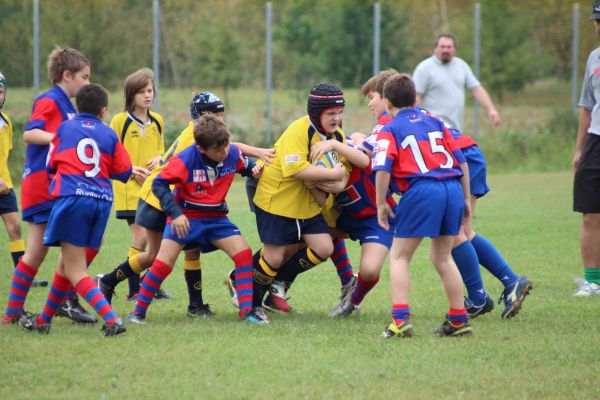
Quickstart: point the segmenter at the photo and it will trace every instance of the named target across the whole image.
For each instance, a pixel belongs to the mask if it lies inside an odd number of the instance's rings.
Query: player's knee
[[[600,214],[596,213],[588,213],[583,215],[583,227],[584,229],[593,230],[600,230]]]
[[[13,223],[9,223],[7,226],[7,234],[10,240],[12,241],[16,240],[20,240],[22,237],[21,224],[17,221]]]

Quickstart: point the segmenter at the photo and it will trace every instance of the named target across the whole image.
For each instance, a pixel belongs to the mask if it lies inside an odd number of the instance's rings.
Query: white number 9
[[[79,141],[77,147],[77,155],[80,161],[84,164],[89,165],[93,165],[93,168],[87,171],[84,171],[86,177],[93,177],[97,175],[101,170],[99,166],[100,164],[100,151],[97,144],[92,138],[86,138]],[[86,146],[90,146],[92,150],[92,154],[91,157],[86,154]]]

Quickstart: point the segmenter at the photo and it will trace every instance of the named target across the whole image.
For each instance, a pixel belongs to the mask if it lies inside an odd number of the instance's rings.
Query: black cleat
[[[127,317],[127,321],[137,324],[141,324],[142,325],[146,323],[145,318],[146,320],[146,318],[145,314],[133,312],[130,312]]]
[[[49,283],[47,280],[41,280],[33,279],[31,286],[32,287],[47,287]]]
[[[440,326],[432,332],[440,336],[457,337],[467,335],[472,335],[473,332],[468,320],[466,320],[460,324],[455,326],[450,321],[446,320]]]
[[[111,325],[106,325],[108,324],[103,325],[102,329],[101,330],[102,335],[106,337],[112,336],[116,336],[122,334],[126,332],[126,329],[121,318],[119,318]]]
[[[24,330],[32,332],[34,331],[43,334],[48,334],[50,331],[50,324],[45,324],[41,325],[37,323],[37,315],[23,314],[18,321],[18,323]]]
[[[159,288],[159,289],[155,296],[155,299],[171,300],[174,299],[174,296],[169,293],[161,288]]]
[[[471,300],[467,297],[464,298],[464,306],[467,311],[469,318],[474,319],[481,315],[491,312],[494,308],[494,302],[489,295],[486,294],[484,303],[480,306],[475,306]]]
[[[2,319],[1,322],[2,325],[16,324],[18,323],[20,318],[23,317],[28,317],[32,315],[32,314],[27,311],[23,311],[23,312],[13,317],[9,317],[5,315]]]
[[[96,318],[87,311],[80,305],[79,300],[77,296],[67,299],[60,304],[57,309],[57,315],[70,319],[74,322],[80,324],[94,324],[98,322]]]
[[[207,318],[212,317],[215,315],[210,309],[208,304],[190,304],[188,307],[187,312],[187,316],[190,317],[196,317]]]

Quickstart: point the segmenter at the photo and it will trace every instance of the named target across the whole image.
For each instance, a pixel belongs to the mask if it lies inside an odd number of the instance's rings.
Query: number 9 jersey
[[[414,181],[422,179],[442,180],[462,177],[463,173],[458,164],[465,162],[465,158],[448,130],[440,120],[434,117],[425,115],[417,108],[401,109],[391,122],[384,126],[377,135],[377,140],[372,159],[373,172],[381,170],[391,173],[390,189],[396,193],[405,193]]]
[[[51,144],[48,168],[50,174],[56,173],[50,185],[50,194],[55,197],[76,196],[86,196],[112,202],[113,198],[111,179],[116,179],[126,183],[132,173],[132,166],[130,158],[126,150],[114,131],[94,115],[83,113],[77,115],[74,119],[63,122],[59,127]]]

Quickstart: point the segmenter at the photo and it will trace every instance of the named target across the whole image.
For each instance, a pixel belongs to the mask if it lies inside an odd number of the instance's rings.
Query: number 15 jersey
[[[400,111],[392,121],[383,127],[377,135],[377,140],[372,159],[373,171],[382,170],[391,173],[390,188],[396,193],[405,193],[416,180],[427,179],[441,180],[446,179],[459,178],[464,174],[458,164],[465,162],[464,156],[457,146],[451,134],[439,119],[425,115],[417,108],[408,108]]]
[[[132,163],[126,150],[114,131],[94,115],[83,113],[77,115],[74,119],[61,123],[51,144],[49,166],[49,172],[56,174],[50,185],[50,192],[54,197],[75,196],[84,196],[96,198],[112,202],[113,198],[111,179],[116,179],[126,183],[132,172]]]

